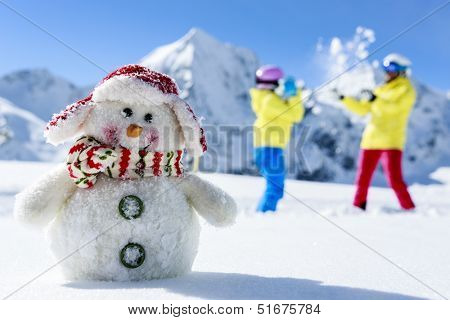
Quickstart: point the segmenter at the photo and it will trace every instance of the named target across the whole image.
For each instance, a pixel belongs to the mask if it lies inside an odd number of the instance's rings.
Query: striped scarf
[[[137,152],[133,152],[128,149],[119,146],[113,147],[103,144],[92,137],[82,137],[70,148],[67,160],[67,167],[70,177],[79,188],[89,188],[93,186],[97,179],[97,175],[101,173],[105,174],[111,178],[128,179],[134,179],[152,176],[172,176],[179,177],[183,175],[183,168],[181,160],[183,154],[182,150],[160,152],[158,151],[147,151],[143,148]]]

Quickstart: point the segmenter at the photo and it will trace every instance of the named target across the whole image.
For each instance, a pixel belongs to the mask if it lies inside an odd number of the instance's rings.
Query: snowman
[[[73,104],[52,118],[44,132],[48,142],[56,145],[73,138],[78,138],[69,151],[67,163],[56,168],[16,196],[15,215],[18,219],[35,225],[48,226],[47,233],[51,248],[60,265],[66,278],[70,280],[102,280],[119,281],[153,279],[179,276],[190,271],[198,249],[200,228],[197,213],[209,223],[218,227],[231,225],[234,221],[237,209],[234,200],[225,192],[195,175],[183,171],[182,158],[185,150],[195,157],[205,152],[207,147],[204,133],[191,107],[178,96],[178,89],[174,81],[168,76],[138,65],[127,65],[116,70],[103,79],[88,97]]]

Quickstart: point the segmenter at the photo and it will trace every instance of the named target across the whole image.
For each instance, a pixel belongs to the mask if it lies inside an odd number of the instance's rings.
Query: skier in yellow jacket
[[[293,124],[303,120],[304,109],[301,100],[301,90],[296,87],[294,78],[286,78],[283,85],[283,92],[282,96],[278,95],[275,91],[279,85],[279,81],[283,78],[283,73],[281,69],[270,65],[266,65],[258,69],[256,73],[256,87],[250,90],[252,108],[256,116],[256,120],[254,124],[254,134],[253,138],[254,146],[254,157],[255,163],[262,176],[266,179],[266,189],[264,194],[258,205],[257,210],[261,212],[276,211],[277,203],[283,196],[285,175],[283,150],[287,145],[289,141]]]
[[[394,190],[403,209],[409,210],[415,207],[403,179],[401,163],[402,159],[402,151],[406,142],[408,119],[416,98],[416,91],[405,73],[410,65],[410,60],[398,54],[390,54],[384,60],[383,64],[386,75],[386,82],[372,92],[368,91],[368,98],[360,100],[350,97],[339,96],[348,109],[357,114],[362,115],[370,114],[370,120],[364,131],[361,143],[361,151],[356,181],[357,189],[353,204],[361,209],[366,210],[368,190],[372,176],[380,158],[389,183]]]

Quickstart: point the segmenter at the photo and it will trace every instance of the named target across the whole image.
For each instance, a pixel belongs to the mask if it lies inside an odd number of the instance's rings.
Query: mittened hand
[[[361,100],[365,100],[371,102],[375,100],[376,98],[376,96],[371,90],[365,89],[363,90],[362,90],[360,94]]]
[[[345,96],[338,92],[339,91],[335,88],[331,90],[332,94],[335,98],[337,100],[342,100],[346,97]]]
[[[287,77],[285,81],[283,86],[284,86],[283,94],[285,98],[288,98],[293,97],[297,95],[297,88],[295,80],[293,77]]]

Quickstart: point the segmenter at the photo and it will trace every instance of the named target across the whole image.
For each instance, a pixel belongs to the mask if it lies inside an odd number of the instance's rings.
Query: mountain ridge
[[[206,171],[216,171],[241,174],[256,174],[252,161],[251,127],[255,117],[251,109],[248,91],[254,84],[254,72],[261,63],[255,53],[248,49],[221,42],[201,29],[193,28],[184,36],[172,43],[156,48],[142,58],[138,63],[174,77],[180,87],[180,96],[188,101],[202,120],[209,143],[209,149],[201,163],[201,168]],[[328,86],[318,91],[304,87],[305,120],[294,127],[293,138],[286,153],[289,164],[288,177],[298,179],[351,183],[354,179],[360,138],[366,119],[351,114],[333,97],[334,87],[347,94],[355,95],[362,89],[370,89],[382,81],[382,72],[377,61],[364,61]],[[410,118],[408,141],[404,160],[405,176],[409,182],[429,182],[428,175],[440,165],[449,165],[450,152],[447,146],[450,139],[450,101],[447,94],[413,79],[418,94],[416,104]],[[88,87],[80,88],[60,77],[54,76],[45,69],[19,71],[0,78],[0,96],[11,97],[14,104],[30,111],[45,120],[53,113],[87,94]],[[322,45],[318,56],[327,78],[331,78],[369,53],[368,48],[375,40],[373,31],[358,26],[355,36],[347,42],[334,37],[328,47]],[[376,184],[386,185],[379,169],[374,179]],[[302,142],[305,132],[308,137]]]

